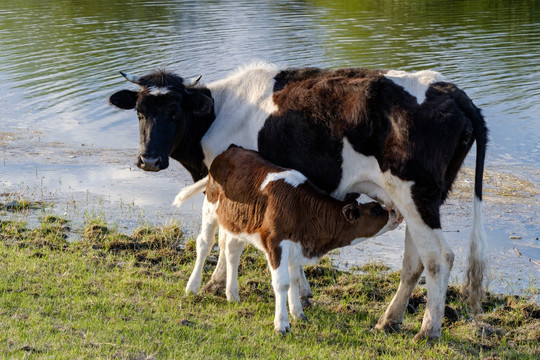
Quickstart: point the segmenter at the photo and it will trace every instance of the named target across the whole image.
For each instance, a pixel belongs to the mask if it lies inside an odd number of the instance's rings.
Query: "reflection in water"
[[[117,70],[124,70],[141,74],[158,67],[167,67],[185,76],[202,73],[205,81],[214,80],[247,61],[261,59],[289,66],[354,66],[413,70],[434,68],[466,90],[487,115],[493,140],[490,148],[499,155],[510,153],[529,163],[540,164],[540,87],[538,81],[540,66],[540,12],[537,1],[498,2],[370,1],[355,2],[315,1],[224,1],[127,0],[111,2],[106,0],[59,0],[48,2],[37,2],[30,0],[3,0],[0,10],[0,44],[2,51],[0,62],[0,82],[12,93],[8,106],[0,111],[9,126],[38,128],[57,133],[62,140],[128,147],[134,147],[138,125],[131,114],[117,112],[107,106],[106,99],[114,90],[126,85]]]
[[[0,6],[0,83],[3,91],[0,100],[0,133],[17,129],[30,129],[36,137],[77,146],[94,143],[97,148],[129,149],[134,161],[138,138],[137,120],[133,112],[115,110],[107,104],[108,95],[123,88],[135,88],[117,73],[121,70],[140,75],[158,67],[165,67],[183,76],[203,74],[203,83],[215,80],[242,64],[254,60],[264,60],[288,66],[342,67],[347,66],[406,70],[435,69],[460,86],[484,110],[490,130],[491,139],[487,161],[492,165],[504,163],[508,172],[521,173],[524,165],[533,169],[533,182],[539,182],[540,151],[540,0],[521,0],[511,2],[482,0],[476,1],[389,0],[381,1],[278,0],[244,0],[230,1],[208,0],[54,0],[41,2],[32,0],[2,0]],[[90,175],[73,167],[66,166],[56,172],[68,180],[70,172],[77,172],[70,186],[95,190],[96,184],[118,181],[115,174],[89,167],[97,177],[88,184]],[[0,173],[0,183],[5,184],[25,177],[16,166],[4,166]],[[144,174],[142,181],[160,192],[168,182],[155,180],[155,175]],[[113,190],[126,192],[137,187],[128,180],[132,174],[124,170],[125,177]],[[155,198],[157,206],[169,206],[169,195]],[[0,139],[1,155],[11,154]],[[528,253],[540,258],[537,244]],[[176,182],[166,192],[173,194],[179,189]],[[529,236],[536,231],[535,221],[531,221]],[[530,208],[534,220],[538,206]],[[511,226],[496,224],[508,232]],[[146,195],[137,202],[145,206]],[[91,163],[98,167],[106,163]]]

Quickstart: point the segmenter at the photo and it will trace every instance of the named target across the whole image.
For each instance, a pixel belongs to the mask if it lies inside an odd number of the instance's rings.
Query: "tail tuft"
[[[488,286],[488,261],[486,253],[487,251],[487,237],[483,226],[481,210],[482,202],[475,195],[474,204],[474,223],[470,241],[469,260],[468,268],[466,274],[464,286],[465,290],[468,295],[468,300],[474,317],[481,313],[481,302],[485,297],[484,284]]]
[[[176,196],[172,205],[178,207],[179,207],[186,201],[197,194],[205,190],[209,178],[208,174],[207,176],[190,186],[183,188]]]

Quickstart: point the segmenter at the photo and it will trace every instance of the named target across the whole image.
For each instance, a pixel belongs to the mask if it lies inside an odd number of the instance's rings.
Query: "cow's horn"
[[[139,77],[137,76],[128,74],[122,71],[120,71],[120,74],[127,80],[133,83],[138,84],[139,84]]]
[[[199,75],[186,79],[185,84],[185,86],[189,87],[193,87],[197,85],[202,77],[202,75]]]

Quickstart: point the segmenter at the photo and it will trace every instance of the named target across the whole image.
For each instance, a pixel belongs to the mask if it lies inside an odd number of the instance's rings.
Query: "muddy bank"
[[[137,149],[120,149],[96,147],[90,144],[73,144],[47,141],[46,135],[36,131],[21,130],[0,133],[0,204],[6,205],[25,199],[44,204],[38,208],[14,212],[4,206],[0,211],[0,217],[22,219],[31,223],[48,213],[63,216],[71,221],[73,229],[77,229],[89,218],[101,217],[122,232],[129,233],[142,224],[157,225],[180,220],[187,233],[194,234],[198,231],[202,195],[193,199],[180,210],[170,205],[179,189],[192,182],[190,176],[179,164],[172,162],[169,169],[156,173],[143,172],[134,165]],[[491,291],[532,295],[540,287],[540,204],[540,170],[516,165],[497,165],[488,163],[485,175],[484,218],[490,246],[489,253],[493,277]],[[474,169],[466,167],[459,176],[449,199],[442,210],[443,230],[456,255],[455,266],[451,276],[452,282],[461,282],[468,252],[468,241],[472,220],[472,189]],[[336,267],[354,269],[374,260],[380,260],[394,269],[400,269],[405,226],[400,226],[397,230],[366,242],[339,250],[331,256]],[[75,240],[78,235],[75,230],[70,236]]]

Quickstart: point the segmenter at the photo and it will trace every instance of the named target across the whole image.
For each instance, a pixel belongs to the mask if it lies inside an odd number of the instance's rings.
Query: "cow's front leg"
[[[225,290],[226,288],[227,269],[225,248],[226,248],[227,239],[227,235],[220,227],[218,238],[219,247],[220,251],[218,257],[218,261],[210,280],[208,282],[203,288],[203,292],[216,293]]]
[[[424,268],[419,254],[411,237],[408,226],[407,225],[405,240],[404,256],[399,287],[390,304],[384,314],[379,320],[375,328],[376,330],[395,331],[399,330],[404,317],[408,302],[413,291]]]

